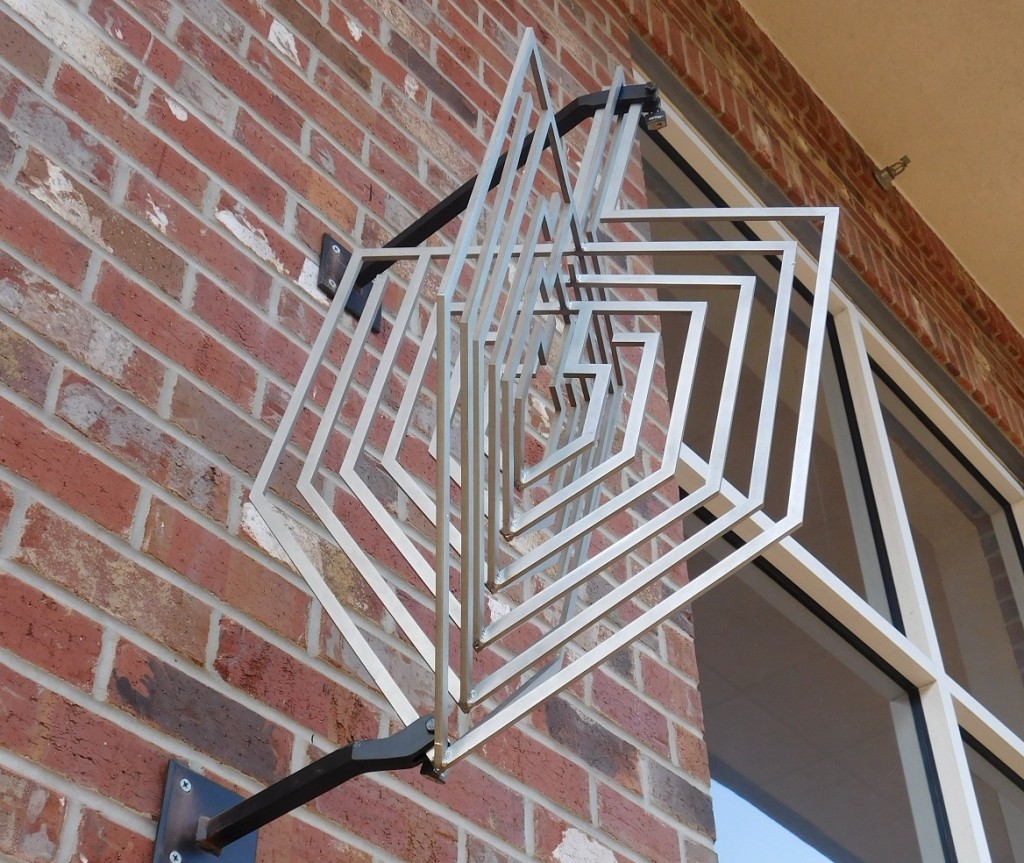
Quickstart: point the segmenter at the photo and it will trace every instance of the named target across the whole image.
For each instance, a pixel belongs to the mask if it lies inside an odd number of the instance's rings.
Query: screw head
[[[334,254],[340,254],[341,249],[339,245],[335,244],[333,244],[331,249]]]
[[[433,718],[429,718],[425,724],[425,729],[429,732],[433,732],[435,729],[435,721]]]
[[[337,282],[334,278],[329,278],[327,281],[328,286],[333,289],[337,289]]]
[[[185,778],[181,778],[179,785],[183,792],[188,793],[192,791],[192,785],[189,779]]]
[[[182,856],[179,851],[175,850],[170,852],[169,857],[169,863],[182,863]]]

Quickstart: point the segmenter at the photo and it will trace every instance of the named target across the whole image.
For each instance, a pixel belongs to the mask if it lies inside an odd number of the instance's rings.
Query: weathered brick
[[[0,852],[12,855],[16,860],[32,863],[45,863],[56,859],[61,831],[66,811],[66,799],[56,792],[18,774],[0,767]]]
[[[71,372],[65,372],[56,407],[57,414],[84,435],[144,475],[176,494],[196,509],[217,520],[226,519],[230,484],[224,474],[196,451],[164,432],[89,381]]]
[[[152,122],[208,173],[216,174],[222,182],[228,184],[252,201],[274,219],[280,221],[284,214],[285,190],[235,147],[223,139],[205,123],[178,103],[174,97],[156,90],[150,98],[146,117]]]
[[[156,727],[227,764],[264,782],[270,782],[288,772],[291,752],[291,735],[264,717],[130,643],[122,641],[118,646],[108,694],[110,700]]]
[[[54,83],[54,93],[62,103],[95,129],[121,152],[136,160],[140,165],[192,204],[199,205],[208,180],[205,173],[142,125],[106,94],[70,65],[65,63],[61,65]],[[154,213],[150,218],[159,228],[160,220]]]
[[[41,148],[58,165],[69,168],[91,180],[92,184],[109,194],[116,163],[116,156],[110,148],[62,112],[27,88],[21,88],[9,112],[11,126],[37,147]]]
[[[48,382],[53,368],[53,360],[32,343],[0,321],[0,381],[11,390],[40,405],[45,401]]]
[[[0,605],[0,644],[30,662],[82,688],[90,688],[93,678],[93,669],[100,652],[102,628],[99,624],[64,606],[35,588],[0,570],[0,593],[5,599]]]
[[[308,596],[268,569],[162,501],[154,499],[147,521],[142,550],[170,568],[237,608],[296,642],[303,640],[310,601]]]
[[[372,74],[370,68],[358,57],[356,53],[341,41],[296,0],[270,0],[269,5],[297,33],[316,49],[338,70],[366,91],[370,89]]]
[[[244,408],[250,407],[255,384],[255,370],[215,337],[201,330],[161,297],[152,293],[105,263],[101,269],[93,298],[96,306],[110,314],[143,341],[216,388]]]
[[[27,270],[12,258],[0,252],[0,308],[18,318],[22,324],[30,327],[57,347],[120,386],[147,405],[154,406],[163,380],[164,366],[97,317],[73,295],[66,294]]]
[[[141,228],[113,210],[97,195],[32,148],[18,177],[19,184],[62,219],[82,234],[117,256],[121,262],[171,295],[179,295],[185,268],[184,260]]]
[[[651,799],[661,808],[679,822],[707,836],[713,836],[715,831],[711,800],[707,792],[697,787],[674,771],[656,762],[649,764],[650,791]]]
[[[373,863],[370,855],[351,847],[345,843],[306,824],[293,817],[282,817],[260,829],[257,850],[256,863],[291,863],[302,860],[335,860],[347,863]]]
[[[20,675],[0,664],[0,745],[62,775],[78,785],[92,789],[139,812],[154,815],[159,811],[163,782],[153,780],[164,773],[168,755],[150,742],[137,737],[112,722]]]
[[[568,823],[561,818],[538,805],[534,810],[534,851],[536,859],[550,863],[580,860],[606,861],[612,858],[618,863],[623,863],[626,858],[607,847],[600,835],[591,835]]]
[[[405,39],[397,33],[392,33],[389,42],[389,47],[395,55],[425,86],[436,94],[470,127],[476,126],[477,109],[462,92],[429,61],[425,58]]]
[[[376,710],[363,702],[360,698],[301,661],[283,652],[234,621],[224,618],[221,623],[219,648],[215,668],[225,681],[283,712],[332,741],[342,744],[355,740],[377,738],[379,718]]]
[[[130,523],[138,494],[138,487],[132,482],[106,466],[71,442],[47,429],[40,423],[9,402],[0,399],[0,426],[4,431],[5,446],[0,448],[0,464],[113,532],[125,534]]]
[[[13,163],[15,155],[19,145],[17,138],[6,123],[0,122],[0,173],[6,173]]]
[[[0,539],[2,537],[7,525],[12,510],[14,505],[14,490],[6,483],[0,480]]]
[[[271,90],[208,37],[193,23],[186,19],[177,30],[177,44],[191,57],[196,60],[211,78],[231,93],[232,97],[249,106],[252,110],[286,137],[295,142],[299,140],[303,125],[303,118]]]
[[[20,548],[15,558],[50,580],[63,586],[83,599],[189,659],[199,662],[203,661],[209,622],[209,609],[203,603],[133,562],[95,537],[81,530],[40,505],[36,504],[29,508]]]
[[[115,861],[119,863],[151,863],[153,856],[153,844],[152,840],[110,820],[102,814],[87,808],[82,814],[78,835],[78,842],[73,859],[105,863]]]

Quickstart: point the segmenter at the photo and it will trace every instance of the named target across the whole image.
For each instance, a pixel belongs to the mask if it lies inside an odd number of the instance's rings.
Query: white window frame
[[[956,857],[962,863],[991,863],[961,728],[1018,776],[1024,778],[1024,742],[945,671],[926,595],[883,419],[871,363],[880,368],[1007,502],[1018,530],[1024,535],[1024,487],[916,369],[858,308],[834,282],[829,306],[835,325],[869,473],[906,635],[790,537],[772,546],[763,557],[901,676],[917,688]],[[672,105],[664,103],[669,125],[660,134],[731,207],[759,207],[765,205]],[[778,223],[758,223],[752,227],[763,240],[793,239]],[[796,273],[806,283],[813,282],[812,262],[802,249]]]

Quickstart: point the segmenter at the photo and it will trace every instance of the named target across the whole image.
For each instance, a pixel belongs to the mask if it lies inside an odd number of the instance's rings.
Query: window
[[[1022,485],[840,288],[830,306],[829,342],[823,367],[806,512],[797,532],[696,600],[693,615],[721,863],[945,861],[1024,862],[1024,624],[1024,559],[1019,524],[1024,505]],[[756,205],[760,203],[669,105],[670,126],[642,140],[646,182],[651,206]],[[697,375],[709,401],[721,385],[722,345],[728,337],[728,308],[708,320],[719,339],[702,348]],[[758,276],[757,298],[767,307],[772,303],[770,262],[727,261],[730,270]],[[686,428],[687,443],[697,452],[707,448],[710,425],[695,421]],[[798,349],[803,319],[797,302],[786,335]],[[672,321],[662,320],[667,366],[672,367]],[[750,225],[723,225],[723,237],[754,236]],[[778,237],[782,227],[758,225],[760,239]],[[733,427],[740,436],[745,428],[742,397]],[[786,422],[786,387],[783,383],[778,421]],[[742,478],[744,464],[728,464],[727,472]],[[724,536],[717,554],[726,554],[730,537]]]

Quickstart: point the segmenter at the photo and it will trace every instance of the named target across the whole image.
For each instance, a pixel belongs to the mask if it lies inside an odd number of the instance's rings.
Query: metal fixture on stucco
[[[904,172],[910,163],[910,157],[904,154],[898,161],[881,168],[874,168],[873,173],[876,180],[882,188],[888,190],[897,176]]]

